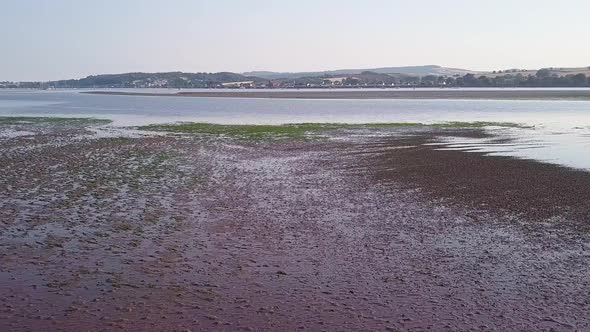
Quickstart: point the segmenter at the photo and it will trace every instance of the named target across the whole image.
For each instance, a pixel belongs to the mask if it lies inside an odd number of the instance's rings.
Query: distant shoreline
[[[129,96],[154,96],[177,97],[224,98],[248,98],[271,99],[425,99],[452,99],[483,100],[487,99],[498,100],[590,100],[590,90],[473,90],[391,90],[369,91],[365,90],[351,91],[339,91],[335,90],[327,91],[311,91],[291,90],[269,91],[241,90],[235,91],[222,90],[218,91],[183,92],[173,93],[141,92],[109,91],[94,91],[80,92],[84,94]]]

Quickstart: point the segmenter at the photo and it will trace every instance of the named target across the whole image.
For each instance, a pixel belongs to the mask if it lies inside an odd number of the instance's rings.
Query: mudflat
[[[486,89],[474,90],[449,89],[431,90],[412,89],[354,90],[341,90],[337,89],[329,90],[322,89],[314,90],[293,90],[262,91],[252,90],[214,90],[194,92],[161,93],[145,92],[103,91],[90,91],[82,93],[94,94],[141,96],[192,97],[255,98],[300,99],[483,99],[506,100],[590,100],[590,89],[568,90],[549,90],[545,89],[515,90]]]
[[[397,127],[332,129],[320,137],[242,137],[216,134],[190,134],[108,129],[104,124],[81,120],[29,121],[0,120],[0,330],[300,330],[504,330],[585,330],[590,328],[590,265],[588,228],[590,173],[510,158],[487,157],[480,154],[438,150],[429,143],[444,135],[486,136],[480,128]]]

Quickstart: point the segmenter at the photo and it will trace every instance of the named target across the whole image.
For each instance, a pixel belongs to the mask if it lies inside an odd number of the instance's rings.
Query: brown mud
[[[2,331],[56,330],[271,331],[275,330],[436,331],[581,331],[590,329],[590,258],[588,254],[590,234],[586,231],[590,177],[588,173],[526,161],[453,151],[440,151],[424,144],[441,135],[484,135],[480,130],[393,129],[386,135],[357,137],[343,130],[332,140],[247,141],[189,136],[91,139],[84,127],[21,125],[11,129],[35,134],[0,139],[0,327]]]

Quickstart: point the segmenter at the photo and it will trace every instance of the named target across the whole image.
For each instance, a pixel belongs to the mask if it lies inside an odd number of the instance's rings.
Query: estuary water
[[[490,127],[486,129],[499,135],[499,139],[446,138],[434,143],[442,149],[456,149],[468,152],[477,151],[494,155],[511,156],[558,164],[574,168],[590,170],[590,101],[552,100],[395,100],[333,100],[271,99],[233,98],[204,98],[152,96],[126,96],[81,94],[79,90],[37,91],[24,90],[0,90],[0,116],[92,117],[113,120],[113,126],[128,126],[183,121],[206,122],[224,124],[272,124],[295,123],[376,123],[409,122],[433,123],[460,121],[512,122],[530,126],[532,128],[500,128]],[[166,90],[173,94],[178,90]]]

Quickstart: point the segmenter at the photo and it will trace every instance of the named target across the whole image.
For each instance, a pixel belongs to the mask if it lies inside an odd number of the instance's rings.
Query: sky
[[[479,70],[581,66],[590,66],[590,0],[301,0],[294,1],[245,0],[0,0],[0,81],[52,80],[84,77],[88,75],[105,73],[173,71],[201,72],[269,70],[287,72],[434,64],[451,67]]]

